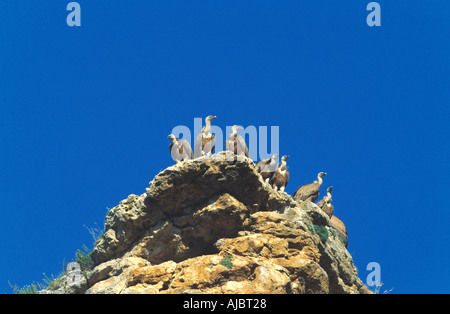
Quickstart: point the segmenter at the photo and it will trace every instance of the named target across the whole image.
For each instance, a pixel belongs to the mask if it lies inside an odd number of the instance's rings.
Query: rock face
[[[104,233],[97,242],[91,256],[94,262],[93,268],[85,273],[85,279],[77,289],[58,291],[68,293],[306,293],[365,293],[369,292],[358,277],[352,259],[345,246],[330,226],[330,219],[315,204],[308,201],[297,203],[286,193],[273,190],[270,186],[264,183],[253,162],[246,158],[240,161],[224,161],[224,153],[218,153],[211,159],[202,158],[182,162],[168,168],[157,175],[143,195],[131,195],[107,213]]]

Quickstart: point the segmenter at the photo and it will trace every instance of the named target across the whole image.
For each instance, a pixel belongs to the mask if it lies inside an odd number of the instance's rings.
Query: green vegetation
[[[325,244],[327,242],[328,238],[328,232],[326,227],[322,225],[314,225],[314,228],[317,234],[318,234],[321,241],[321,242]]]
[[[334,229],[330,229],[329,232],[333,237],[336,237],[337,235],[336,231]]]
[[[306,225],[308,229],[311,234],[315,234],[315,232],[314,225],[309,223],[306,223]]]
[[[60,286],[64,283],[64,277],[63,277],[66,273],[66,271],[63,271],[55,278],[52,273],[50,277],[48,277],[44,272],[44,276],[43,280],[46,286],[43,286],[43,289],[47,288],[54,289],[55,289]]]
[[[16,285],[12,285],[10,282],[9,284],[15,294],[35,294],[40,290],[46,288],[41,283],[37,283],[33,282],[32,284],[24,286],[25,287],[20,288]]]
[[[233,255],[228,253],[227,252],[227,256],[226,254],[223,259],[220,263],[222,265],[228,268],[229,269],[231,269],[233,265],[231,261],[231,260],[233,257]]]
[[[325,244],[327,241],[329,236],[328,233],[326,226],[322,225],[310,224],[308,223],[306,224],[309,230],[312,234],[318,234],[319,238],[320,238],[321,242]]]
[[[93,262],[91,256],[91,250],[84,244],[83,243],[82,248],[83,249],[78,249],[76,253],[75,252],[76,258],[75,262],[77,262],[80,266],[81,270],[84,271],[91,268],[93,264]]]

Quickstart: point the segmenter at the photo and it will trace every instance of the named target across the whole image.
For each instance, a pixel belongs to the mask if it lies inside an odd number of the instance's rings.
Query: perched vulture
[[[322,177],[326,175],[327,174],[323,172],[319,172],[317,180],[310,184],[307,184],[300,187],[295,191],[293,198],[297,201],[302,201],[309,200],[313,202],[318,199],[319,194],[319,190],[323,182]]]
[[[230,134],[229,138],[226,142],[226,149],[229,151],[234,152],[234,155],[239,156],[244,156],[249,157],[249,153],[248,148],[243,137],[238,135],[237,134],[237,130],[243,130],[243,127],[242,127],[238,125],[234,125],[232,128],[232,134]]]
[[[266,183],[268,183],[275,173],[277,168],[277,163],[278,157],[281,155],[277,154],[275,154],[270,158],[269,158],[259,161],[256,165],[257,168],[263,179]]]
[[[333,217],[334,207],[331,203],[332,197],[331,193],[332,191],[332,187],[328,187],[327,192],[327,196],[325,196],[317,203],[318,207],[322,209],[322,211],[326,213],[331,219],[332,215]]]
[[[211,156],[215,146],[215,135],[211,133],[211,121],[218,117],[210,115],[211,116],[206,117],[205,122],[205,126],[203,127],[201,132],[197,135],[194,147],[194,154],[196,158],[206,155],[207,156]]]
[[[169,146],[170,152],[172,157],[177,163],[183,161],[193,159],[193,154],[192,149],[188,141],[186,140],[177,139],[173,134],[170,134],[167,138],[171,140],[171,142]]]
[[[288,156],[283,156],[280,164],[277,169],[277,170],[269,182],[275,190],[277,190],[284,191],[289,181],[289,172],[287,171],[287,167],[286,160],[290,157]]]

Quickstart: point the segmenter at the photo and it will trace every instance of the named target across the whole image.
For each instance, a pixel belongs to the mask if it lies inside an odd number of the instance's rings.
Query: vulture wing
[[[248,148],[245,142],[245,141],[242,136],[237,136],[237,150],[236,154],[239,155],[244,155],[247,157],[249,157],[249,153]]]
[[[202,156],[202,146],[203,134],[201,131],[197,136],[195,141],[194,148],[194,158],[197,158]]]
[[[187,158],[185,159],[193,159],[193,152],[191,147],[188,141],[184,139],[183,141],[182,139],[182,144],[184,148],[184,154]]]

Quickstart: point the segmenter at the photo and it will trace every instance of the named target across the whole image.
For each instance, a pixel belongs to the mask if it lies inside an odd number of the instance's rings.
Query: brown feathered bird
[[[234,155],[239,156],[244,156],[249,157],[249,153],[248,148],[243,137],[239,135],[237,135],[237,130],[243,130],[244,128],[238,125],[234,125],[233,127],[232,125],[232,134],[229,135],[229,139],[226,142],[226,149],[229,151],[234,152]]]
[[[319,172],[317,180],[312,183],[304,185],[298,188],[295,192],[293,198],[297,201],[302,201],[309,200],[313,202],[318,199],[319,194],[319,190],[321,186],[323,181],[322,178],[327,174],[324,172]]]
[[[272,187],[276,190],[284,191],[289,181],[289,177],[290,175],[288,171],[287,172],[287,167],[286,160],[290,157],[288,156],[283,156],[280,164],[277,169],[277,170],[269,182]]]
[[[177,138],[172,134],[171,133],[168,137],[171,141],[170,145],[169,146],[170,152],[172,157],[177,163],[183,161],[193,159],[193,154],[192,149],[188,141],[186,140],[182,140]]]
[[[334,207],[331,203],[332,197],[331,193],[333,187],[328,187],[327,191],[327,195],[322,198],[319,202],[317,202],[318,207],[322,209],[331,219],[332,215],[333,217]]]
[[[260,174],[265,182],[268,183],[274,175],[277,169],[277,163],[278,157],[281,155],[277,154],[275,154],[270,158],[269,158],[259,161],[256,165],[257,168]]]
[[[218,117],[210,115],[211,116],[206,117],[205,122],[205,126],[203,127],[201,132],[197,135],[196,140],[194,146],[194,154],[196,158],[203,156],[211,156],[215,146],[215,135],[211,133],[211,121]]]

